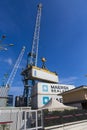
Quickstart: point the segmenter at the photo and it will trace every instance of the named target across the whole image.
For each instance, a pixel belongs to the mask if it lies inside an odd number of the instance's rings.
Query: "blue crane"
[[[27,106],[29,106],[30,102],[29,104],[31,96],[31,92],[33,81],[34,80],[29,79],[29,69],[33,66],[37,66],[38,52],[39,39],[40,31],[40,26],[41,18],[42,4],[41,3],[36,7],[38,7],[36,21],[34,34],[33,39],[31,52],[29,53],[28,54],[27,60],[27,64],[26,68],[22,71],[21,75],[23,75],[23,79],[24,87],[23,98],[24,96],[27,100]]]
[[[28,54],[28,65],[32,65],[30,66],[34,65],[32,66],[37,66],[38,50],[39,41],[40,27],[41,15],[42,5],[41,2],[38,6],[37,17],[36,18],[36,22],[34,34],[32,46],[31,52]]]

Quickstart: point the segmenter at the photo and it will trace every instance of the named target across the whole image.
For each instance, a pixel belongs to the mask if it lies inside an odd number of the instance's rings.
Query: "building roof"
[[[82,85],[78,87],[72,89],[59,94],[60,95],[69,94],[67,93],[75,92],[80,90],[87,89],[87,85]]]

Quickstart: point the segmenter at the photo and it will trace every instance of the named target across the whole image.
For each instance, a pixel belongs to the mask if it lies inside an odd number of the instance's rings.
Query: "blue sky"
[[[45,57],[47,60],[46,64],[47,68],[51,71],[55,71],[58,73],[59,77],[60,83],[69,84],[74,84],[75,86],[86,85],[87,85],[87,79],[85,76],[87,73],[87,0],[20,0],[0,0],[0,37],[4,34],[6,35],[6,39],[4,40],[2,44],[7,43],[14,43],[14,47],[9,47],[8,51],[0,51],[0,84],[2,84],[2,81],[5,73],[6,73],[10,74],[14,65],[23,46],[26,46],[26,50],[18,70],[11,88],[10,90],[10,94],[14,93],[18,95],[22,94],[23,90],[23,84],[21,79],[22,79],[21,75],[20,75],[22,68],[25,68],[27,60],[27,53],[30,52],[32,43],[34,30],[37,11],[37,4],[41,2],[43,5],[41,21],[40,38],[39,44],[38,61],[38,65],[40,68],[41,64],[41,57]]]

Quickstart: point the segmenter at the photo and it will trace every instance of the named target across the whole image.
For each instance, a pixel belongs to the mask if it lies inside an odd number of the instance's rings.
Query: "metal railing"
[[[25,109],[4,109],[0,110],[0,130],[36,130],[43,129],[43,115],[42,110],[31,110],[27,108]]]

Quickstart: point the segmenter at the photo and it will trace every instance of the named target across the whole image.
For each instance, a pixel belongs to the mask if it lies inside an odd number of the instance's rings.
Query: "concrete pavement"
[[[52,127],[46,127],[45,130],[87,130],[87,120],[82,120],[84,121],[81,121],[70,123],[65,124]]]

